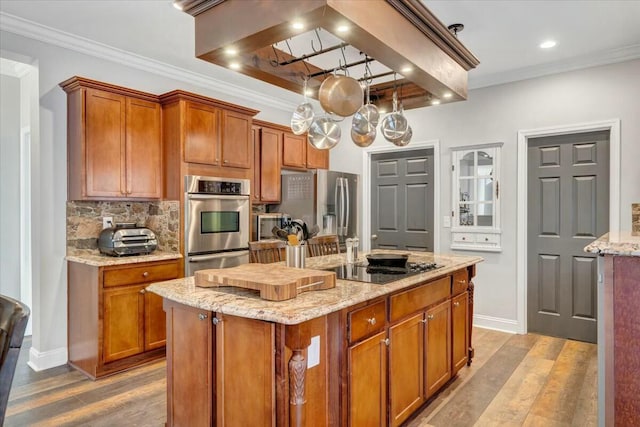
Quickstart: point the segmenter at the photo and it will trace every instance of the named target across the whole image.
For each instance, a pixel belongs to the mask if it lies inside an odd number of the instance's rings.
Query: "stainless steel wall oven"
[[[185,250],[186,254],[185,271],[185,276],[191,276],[195,271],[208,268],[224,268],[238,265],[249,262],[248,246],[250,223],[250,181],[245,179],[220,178],[197,176],[185,176]]]

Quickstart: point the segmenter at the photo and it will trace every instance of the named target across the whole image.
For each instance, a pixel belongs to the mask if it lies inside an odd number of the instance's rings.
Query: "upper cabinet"
[[[161,110],[156,96],[79,77],[74,77],[60,84],[67,93],[68,113],[68,200],[157,199],[162,197],[161,126]]]
[[[286,168],[301,169],[329,169],[329,150],[321,150],[316,148],[308,142],[307,135],[296,135],[291,132],[285,132],[283,141],[282,166]]]
[[[254,137],[254,173],[252,189],[252,202],[257,203],[280,203],[281,197],[281,160],[282,144],[284,131],[276,126],[256,121],[257,126],[253,127]]]
[[[482,251],[501,251],[500,204],[500,154],[502,143],[477,146],[460,147],[452,149],[452,171],[453,175],[452,184],[453,189],[452,200],[452,249],[464,249]]]

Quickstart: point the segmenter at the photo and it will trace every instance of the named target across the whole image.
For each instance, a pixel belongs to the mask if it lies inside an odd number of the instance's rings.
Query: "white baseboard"
[[[500,318],[490,316],[480,315],[474,314],[473,319],[473,326],[505,332],[517,334],[520,328],[516,320]]]
[[[29,353],[29,358],[28,365],[35,371],[40,371],[54,367],[63,365],[67,363],[68,357],[67,348],[60,348],[44,352],[40,352],[32,347]]]

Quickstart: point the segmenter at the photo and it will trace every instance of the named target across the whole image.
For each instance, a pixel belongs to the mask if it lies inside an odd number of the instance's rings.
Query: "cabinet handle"
[[[427,314],[427,318],[428,320],[432,320],[434,319],[434,315],[433,314],[429,314],[428,316]]]
[[[383,343],[387,346],[388,346],[390,342],[388,338],[384,338],[386,339],[382,340]]]
[[[146,278],[146,276],[147,278],[149,274],[146,270],[145,272],[143,272],[142,276]]]
[[[367,322],[371,325],[375,325],[377,322],[376,318],[374,316],[373,318],[367,319]]]
[[[218,325],[218,324],[223,321],[222,320],[217,318],[218,317],[214,317],[213,319],[212,317],[212,322],[214,325]]]
[[[454,307],[458,307],[460,304],[460,302],[458,301],[454,302],[453,305]]]
[[[145,294],[146,292],[146,290],[144,289],[142,289],[138,292],[141,294]]]
[[[198,315],[199,320],[202,320],[200,321],[207,319],[208,316],[206,314],[200,313]]]

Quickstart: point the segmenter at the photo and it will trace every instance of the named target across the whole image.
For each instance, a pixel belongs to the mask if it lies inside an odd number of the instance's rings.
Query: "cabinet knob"
[[[222,320],[217,318],[218,317],[214,317],[212,320],[212,322],[214,325],[218,325]]]
[[[426,324],[427,322],[427,320],[426,319],[422,319],[421,322]]]
[[[200,321],[207,319],[208,316],[206,314],[200,313],[198,315],[199,320],[202,320]]]
[[[382,340],[383,343],[388,346],[390,342],[388,338],[384,338],[386,339]]]
[[[458,307],[460,304],[460,302],[458,301],[454,302],[453,305],[454,307]]]
[[[147,276],[148,278],[149,274],[146,270],[145,272],[143,272],[142,276],[146,278]]]
[[[228,160],[223,160],[223,164],[227,164],[228,162]]]
[[[465,239],[466,241],[466,237],[462,237],[463,242]]]
[[[466,280],[462,279],[464,280],[460,280],[458,281],[459,283],[464,285],[465,283],[466,285]]]
[[[142,289],[138,292],[141,294],[145,294],[146,292],[146,290],[144,289]]]
[[[367,322],[371,325],[375,325],[377,322],[376,318],[374,317],[367,319]]]
[[[427,314],[427,318],[428,320],[432,320],[434,319],[434,315],[433,314],[429,314],[428,316]]]

